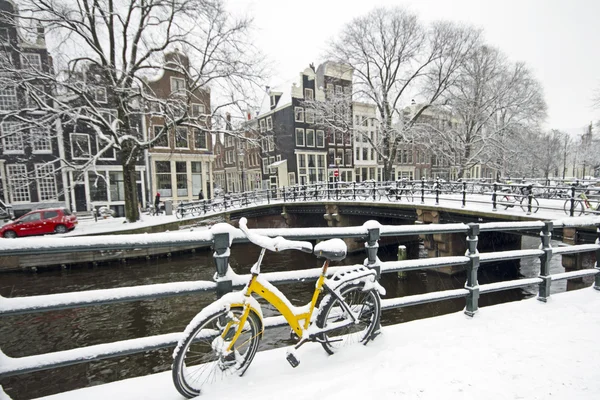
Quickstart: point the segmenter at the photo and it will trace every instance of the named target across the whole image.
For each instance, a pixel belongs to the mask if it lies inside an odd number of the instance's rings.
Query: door
[[[81,212],[88,211],[87,208],[87,203],[85,185],[83,184],[77,184],[74,186],[75,200],[75,208],[77,208],[73,211]]]
[[[27,215],[20,219],[17,229],[19,231],[18,236],[35,235],[41,234],[43,233],[41,216],[41,212],[34,212]]]

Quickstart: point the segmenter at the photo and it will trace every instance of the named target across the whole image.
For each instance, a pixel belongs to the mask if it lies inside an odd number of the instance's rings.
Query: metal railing
[[[441,180],[428,180],[422,179],[413,181],[405,180],[382,182],[373,181],[357,182],[327,182],[240,193],[234,193],[208,200],[181,203],[176,206],[174,212],[178,218],[189,216],[202,216],[207,214],[233,210],[255,205],[279,203],[326,201],[386,201],[394,203],[415,204],[429,204],[440,205],[441,201],[457,203],[463,209],[469,204],[488,204],[492,211],[507,209],[521,210],[528,215],[534,214],[540,209],[559,211],[568,216],[577,216],[584,213],[600,215],[600,187],[586,186],[576,183],[569,185],[549,185],[503,182],[490,182],[478,180],[465,180],[449,182]]]
[[[290,239],[317,240],[335,237],[364,239],[367,256],[364,265],[377,270],[378,274],[440,268],[451,266],[462,266],[466,269],[467,277],[464,288],[381,300],[383,310],[458,298],[466,298],[465,314],[472,316],[477,312],[479,295],[489,292],[538,285],[538,299],[545,302],[550,294],[550,286],[555,281],[595,275],[594,287],[600,291],[600,269],[597,262],[594,268],[550,275],[549,262],[553,255],[595,252],[596,259],[600,260],[600,228],[596,229],[599,239],[593,244],[552,248],[550,242],[553,229],[582,225],[568,225],[563,221],[502,222],[498,223],[468,224],[382,225],[375,221],[369,221],[362,226],[322,228],[302,228],[255,230],[259,233],[271,236],[283,236]],[[241,231],[227,224],[216,224],[210,231],[162,234],[103,236],[65,240],[48,238],[37,241],[45,252],[84,252],[93,249],[122,249],[141,248],[178,243],[194,243],[199,246],[213,247],[217,274],[215,281],[190,281],[46,295],[10,298],[0,297],[0,317],[6,316],[143,300],[213,291],[219,295],[243,286],[248,281],[249,275],[237,275],[229,270],[230,246],[248,241]],[[165,334],[18,358],[9,357],[0,351],[0,378],[114,357],[123,356],[173,346],[179,341],[182,332]],[[467,250],[466,255],[412,260],[381,262],[377,259],[378,242],[381,237],[396,236],[446,234],[466,234]],[[477,274],[481,264],[498,261],[519,259],[524,257],[539,257],[541,266],[538,277],[482,285],[478,285]],[[540,230],[541,244],[539,249],[479,253],[477,246],[480,232],[527,231]],[[318,278],[321,268],[300,271],[264,273],[264,277],[274,283],[292,283]],[[25,242],[6,240],[0,244],[0,256],[19,255],[32,250]],[[280,316],[265,318],[265,328],[285,325],[284,319]],[[332,274],[341,267],[331,267],[328,272]]]

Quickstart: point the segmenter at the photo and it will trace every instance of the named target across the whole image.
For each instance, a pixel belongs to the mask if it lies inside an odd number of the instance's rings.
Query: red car
[[[76,216],[67,209],[63,208],[54,208],[52,209],[44,209],[32,211],[0,227],[0,235],[5,238],[11,238],[34,235],[41,235],[53,233],[65,233],[70,230],[74,229],[78,222]]]

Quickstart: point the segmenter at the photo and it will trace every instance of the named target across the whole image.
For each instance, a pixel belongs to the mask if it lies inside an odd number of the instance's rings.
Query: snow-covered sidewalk
[[[590,287],[582,290],[553,295],[546,304],[533,299],[482,308],[473,319],[458,313],[386,327],[378,338],[367,346],[356,345],[329,357],[318,344],[310,344],[299,350],[300,366],[293,370],[286,361],[284,348],[259,353],[243,378],[234,377],[205,393],[199,398],[224,400],[234,398],[271,399],[399,399],[600,399],[600,292]],[[181,399],[173,386],[169,372],[77,390],[48,397],[55,400],[94,400],[119,399],[172,400]]]

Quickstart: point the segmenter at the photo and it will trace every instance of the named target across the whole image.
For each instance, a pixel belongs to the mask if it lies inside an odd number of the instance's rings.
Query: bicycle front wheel
[[[583,214],[584,210],[584,206],[582,201],[580,200],[575,200],[574,205],[573,212],[573,216],[579,216]],[[569,199],[565,201],[563,208],[566,215],[570,215],[571,203],[571,199]]]
[[[340,296],[357,319],[357,323],[351,322],[351,317],[336,296],[329,294],[323,298],[316,320],[317,327],[325,329],[332,325],[341,324],[340,328],[323,333],[320,337],[322,346],[327,353],[333,354],[341,348],[353,343],[365,343],[371,338],[379,324],[381,309],[379,294],[375,289],[364,290],[364,283],[358,284],[348,284],[339,290]]]
[[[405,196],[407,201],[412,202],[414,201],[414,197],[413,192],[409,190],[405,190],[404,192],[404,196]]]
[[[223,309],[197,322],[193,328],[186,328],[187,335],[178,344],[174,354],[172,376],[175,387],[185,398],[192,398],[197,396],[210,385],[233,375],[242,376],[252,361],[259,345],[261,330],[261,324],[259,316],[251,309],[241,333],[234,345],[232,352],[225,354],[230,341],[234,336],[243,313],[243,307],[231,307],[230,310]],[[228,329],[224,336],[224,329]]]
[[[538,201],[534,196],[531,200],[531,211],[532,213],[536,213],[539,209],[539,203]],[[521,204],[521,209],[526,212],[528,211],[528,207],[529,201],[528,197],[524,197],[521,199],[520,206]]]

